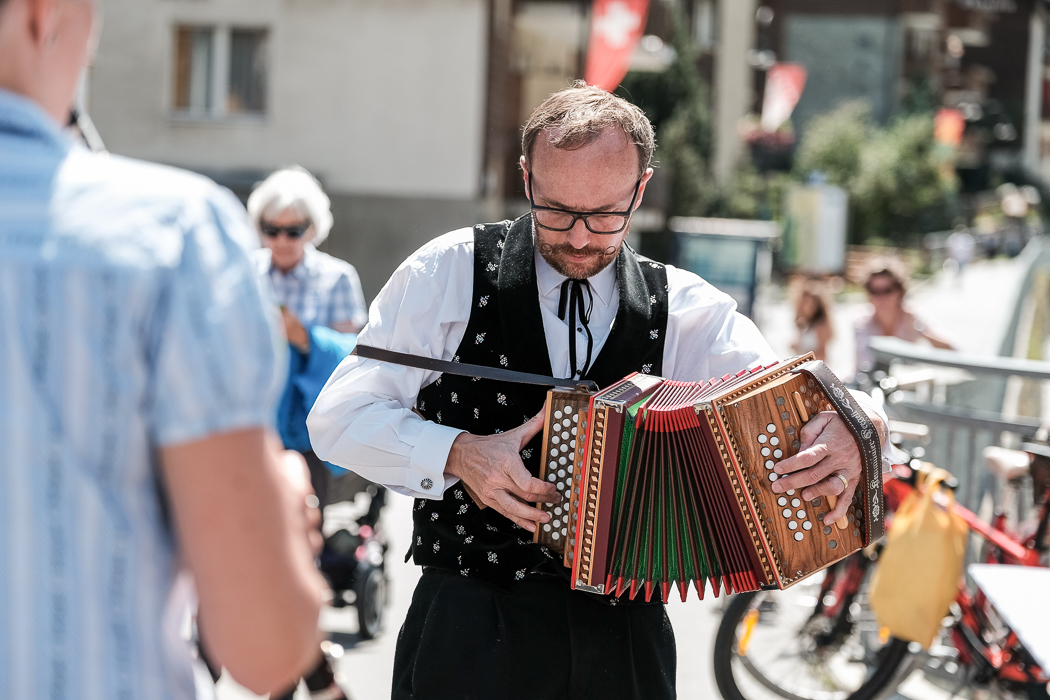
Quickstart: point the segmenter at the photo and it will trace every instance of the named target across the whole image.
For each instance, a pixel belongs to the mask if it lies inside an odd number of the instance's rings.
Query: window
[[[267,55],[268,31],[263,29],[251,29],[216,26],[178,26],[175,37],[175,66],[173,107],[178,112],[193,116],[210,117],[245,114],[261,114],[266,112]]]

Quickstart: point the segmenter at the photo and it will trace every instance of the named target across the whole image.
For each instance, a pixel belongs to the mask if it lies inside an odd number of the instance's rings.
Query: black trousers
[[[571,590],[566,582],[554,577],[531,577],[517,584],[510,593],[453,572],[427,568],[422,575],[396,645],[392,694],[393,700],[599,700],[620,699],[671,700],[675,697],[676,656],[673,632],[662,604],[611,606]]]

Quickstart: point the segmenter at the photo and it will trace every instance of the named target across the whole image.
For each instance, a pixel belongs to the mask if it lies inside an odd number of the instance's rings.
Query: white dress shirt
[[[459,479],[444,473],[448,452],[461,430],[423,420],[411,410],[421,389],[437,379],[439,373],[350,356],[341,363],[322,391],[307,421],[314,451],[323,459],[406,495],[436,499]],[[368,324],[359,337],[360,344],[450,361],[456,354],[471,315],[474,254],[473,229],[467,228],[446,234],[425,245],[398,268],[372,304]],[[698,381],[734,372],[778,359],[751,320],[737,313],[735,301],[694,274],[668,265],[668,316],[661,376],[678,380]],[[553,375],[563,378],[570,376],[567,322],[557,318],[561,283],[566,279],[536,254],[538,295]],[[608,337],[618,309],[619,292],[613,264],[589,280],[594,293],[589,325],[593,338],[592,356],[596,358]],[[578,358],[586,357],[586,334],[576,332]],[[424,490],[421,483],[428,478],[436,488]]]

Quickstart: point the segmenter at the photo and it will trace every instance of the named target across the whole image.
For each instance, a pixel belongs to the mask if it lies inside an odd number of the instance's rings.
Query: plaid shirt
[[[368,322],[368,311],[358,275],[354,267],[347,262],[316,250],[312,245],[306,244],[303,260],[286,275],[272,265],[271,254],[268,249],[257,250],[255,260],[260,277],[268,278],[273,288],[275,300],[290,310],[304,326],[331,326],[340,322],[352,321],[362,328]]]

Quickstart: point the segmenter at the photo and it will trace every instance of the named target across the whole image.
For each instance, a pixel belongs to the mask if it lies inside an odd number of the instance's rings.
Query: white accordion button
[[[766,447],[762,447],[761,452],[762,456],[767,457],[771,454],[770,448]]]
[[[801,532],[796,532],[794,535],[794,539],[797,541],[802,541],[805,535]]]
[[[798,526],[798,524],[794,521],[789,521],[788,526],[789,530],[796,530]]]
[[[797,498],[795,498],[791,500],[791,507],[796,508],[800,507],[801,501]]]
[[[774,436],[770,438],[770,444],[774,446],[778,445],[779,443],[779,438],[778,438]]]
[[[787,499],[784,497],[780,497],[777,502],[779,506],[783,507],[787,505]]]
[[[807,531],[812,529],[812,523],[808,520],[802,523],[804,524],[802,525],[803,529]]]
[[[766,428],[767,432],[768,432],[772,433],[776,431],[776,427],[775,424],[769,423]]]
[[[554,416],[555,419],[561,419],[562,417],[562,412],[560,411],[555,411]]]
[[[785,508],[782,512],[783,517],[786,518],[790,518],[791,516],[791,510],[787,508]]]
[[[773,451],[773,456],[778,459],[782,457],[784,453],[779,449],[777,449]]]
[[[796,517],[800,520],[805,520],[806,518],[806,514],[804,510],[798,510],[796,513]]]
[[[756,437],[758,442],[763,444],[767,442],[767,438],[765,434],[760,434]]]

